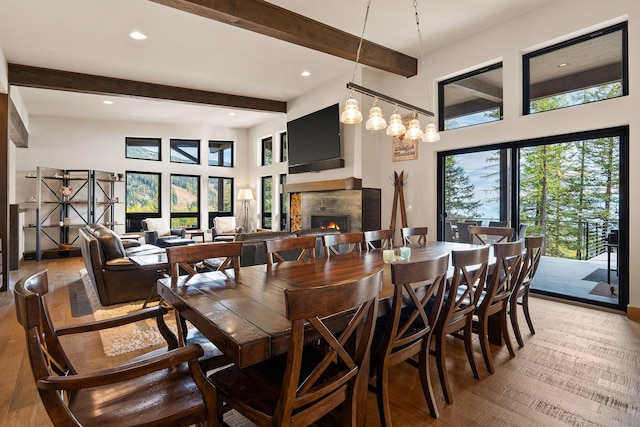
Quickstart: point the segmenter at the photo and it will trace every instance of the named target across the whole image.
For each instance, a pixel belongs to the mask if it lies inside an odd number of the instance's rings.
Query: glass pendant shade
[[[440,136],[436,129],[435,125],[433,123],[429,123],[426,127],[423,138],[421,139],[425,142],[436,142],[440,140]]]
[[[400,115],[394,112],[390,118],[390,123],[386,130],[387,135],[392,136],[400,136],[404,134],[406,130],[405,126],[403,125],[402,120]]]
[[[386,121],[382,115],[381,108],[374,105],[371,109],[368,121],[366,123],[366,130],[379,130],[383,129],[387,127]]]
[[[361,123],[363,119],[356,99],[351,97],[345,102],[345,107],[341,115],[340,122],[347,124],[356,124]]]
[[[414,118],[409,122],[409,126],[406,132],[404,137],[405,139],[418,140],[422,138],[423,136],[423,132],[420,126],[420,124],[419,120]]]

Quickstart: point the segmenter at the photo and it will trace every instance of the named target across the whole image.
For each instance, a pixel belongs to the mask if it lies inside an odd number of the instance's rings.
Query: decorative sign
[[[419,140],[415,140],[403,139],[399,137],[392,137],[392,160],[395,162],[399,161],[414,160],[418,158],[418,146]]]

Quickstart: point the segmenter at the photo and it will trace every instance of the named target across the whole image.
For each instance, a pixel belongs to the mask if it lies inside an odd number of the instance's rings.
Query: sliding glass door
[[[472,151],[441,152],[439,162],[439,184],[440,239],[464,241],[465,221],[476,221],[488,226],[490,222],[506,224],[517,231],[526,229],[526,235],[545,235],[544,257],[532,286],[533,292],[620,309],[624,309],[628,301],[627,271],[628,259],[627,251],[628,207],[627,162],[628,156],[627,131],[626,127],[505,144],[498,147],[477,147]]]

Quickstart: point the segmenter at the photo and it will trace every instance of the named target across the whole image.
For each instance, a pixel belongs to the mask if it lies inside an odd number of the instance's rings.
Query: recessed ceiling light
[[[148,37],[144,34],[138,31],[134,31],[129,34],[129,35],[132,39],[139,40],[146,40],[147,38]]]
[[[108,105],[112,105],[114,102],[110,100],[105,100],[104,99],[103,104]]]
[[[302,72],[301,75],[301,76],[306,77],[310,76],[312,74],[308,71],[306,70]]]
[[[228,115],[230,116],[234,116],[237,114],[234,112],[229,112]]]
[[[562,63],[557,66],[561,68],[564,67],[565,67],[569,65],[569,63]]]

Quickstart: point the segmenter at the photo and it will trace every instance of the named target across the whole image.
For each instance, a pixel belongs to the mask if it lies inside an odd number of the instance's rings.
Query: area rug
[[[104,350],[106,356],[114,356],[160,344],[165,344],[166,342],[158,330],[155,319],[150,319],[108,330],[99,331]],[[81,279],[95,320],[101,320],[123,315],[142,308],[143,301],[112,305],[105,307],[101,305],[93,284],[86,270],[82,269],[80,272]],[[172,314],[164,317],[169,327],[173,328],[175,333],[175,322]]]
[[[618,284],[609,284],[605,282],[600,282],[588,293],[595,295],[604,296],[618,299]],[[611,291],[611,287],[613,287],[613,294]]]
[[[588,275],[581,280],[596,282],[607,282],[607,268],[598,268]],[[611,271],[611,284],[618,284],[618,277],[615,271]]]

